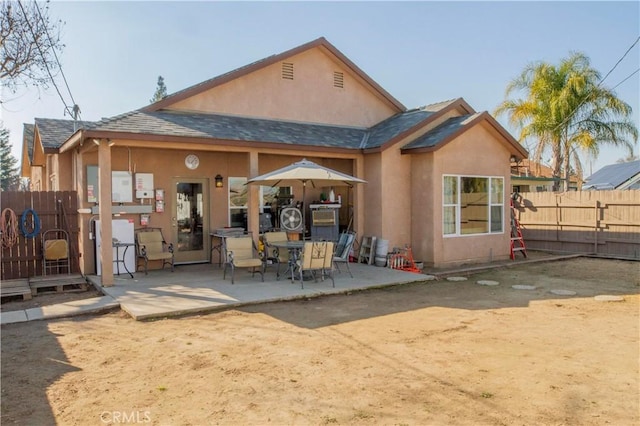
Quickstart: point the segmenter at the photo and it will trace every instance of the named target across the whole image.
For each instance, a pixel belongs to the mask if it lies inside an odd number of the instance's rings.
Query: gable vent
[[[282,78],[284,79],[293,80],[294,78],[294,74],[293,63],[283,62],[282,65]]]
[[[340,88],[344,88],[344,76],[342,72],[336,72],[338,71],[334,72],[334,87]]]

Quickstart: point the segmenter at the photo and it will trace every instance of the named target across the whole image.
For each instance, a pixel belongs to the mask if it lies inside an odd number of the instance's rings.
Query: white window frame
[[[442,234],[444,238],[467,237],[472,236],[498,234],[504,233],[505,225],[505,189],[504,177],[500,176],[464,175],[444,174],[442,178]],[[469,233],[461,234],[461,204],[462,182],[462,178],[479,178],[488,179],[488,183],[487,222],[488,220],[487,232]],[[447,178],[456,178],[456,186],[455,203],[444,204],[447,197],[445,193],[446,186],[445,183]],[[445,233],[446,225],[445,227],[446,210],[451,207],[455,208],[455,233]],[[492,207],[501,207],[501,230],[491,231],[492,216],[491,215]],[[502,196],[498,203],[493,203],[493,179],[502,181]]]

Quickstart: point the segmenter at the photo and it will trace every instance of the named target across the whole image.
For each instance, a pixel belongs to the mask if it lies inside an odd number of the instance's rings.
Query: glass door
[[[174,178],[172,184],[174,205],[172,219],[175,263],[197,263],[209,261],[209,251],[210,239],[209,235],[208,190],[208,179],[200,179]]]

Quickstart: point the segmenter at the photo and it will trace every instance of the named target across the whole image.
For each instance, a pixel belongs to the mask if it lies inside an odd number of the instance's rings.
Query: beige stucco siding
[[[293,64],[294,80],[282,79],[282,63],[276,63],[171,105],[167,109],[207,112],[307,122],[364,127],[371,126],[398,112],[390,104],[382,99],[359,81],[348,69],[334,61],[320,47],[300,53],[284,61]],[[344,88],[334,88],[334,71],[342,72],[344,77]]]
[[[382,153],[384,167],[381,168],[381,182],[380,209],[382,217],[381,230],[379,234],[381,238],[389,240],[389,247],[397,246],[402,247],[411,241],[411,175],[411,160],[410,156],[400,154],[399,149],[391,149]]]
[[[174,178],[209,178],[209,204],[208,208],[210,230],[229,225],[228,216],[229,177],[251,177],[249,171],[249,152],[204,151],[133,147],[129,148],[118,145],[135,143],[130,140],[115,140],[116,145],[112,147],[112,171],[130,171],[134,173],[152,173],[154,178],[154,189],[165,189],[165,211],[161,213],[151,212],[149,226],[162,228],[167,242],[174,242],[174,229],[172,219],[175,203],[172,197],[172,183]],[[294,156],[267,154],[259,156],[259,175],[301,160],[302,156]],[[82,234],[81,249],[84,255],[81,259],[83,271],[95,273],[95,252],[87,231]],[[310,160],[344,173],[353,174],[353,160],[340,158],[330,159],[318,157],[306,157]],[[349,211],[348,203],[352,204],[362,184],[351,189],[341,186],[335,187],[335,192],[343,196],[344,203],[341,212],[341,225],[348,225]],[[82,154],[82,165],[79,172],[86,182],[86,165],[99,165],[96,150]],[[320,199],[320,193],[328,189],[308,184],[306,194],[307,203]],[[200,160],[200,166],[194,170],[188,169],[184,163],[184,158],[191,153],[197,154]],[[140,226],[140,214],[124,214],[116,218],[132,220],[136,229]],[[81,208],[90,208],[94,204],[87,202],[85,189],[79,191]],[[224,179],[224,187],[220,189],[213,186],[213,177],[219,173]],[[292,185],[297,202],[302,199],[302,183]],[[88,231],[90,215],[82,214],[80,228]],[[134,203],[140,202],[134,198]]]
[[[497,142],[495,134],[488,125],[481,123],[476,125],[455,139],[438,150],[434,155],[433,192],[433,223],[432,221],[434,247],[432,258],[427,261],[436,266],[442,266],[507,258],[509,254],[508,213],[508,204],[504,208],[504,233],[461,236],[457,237],[443,237],[442,222],[442,176],[446,174],[503,177],[505,187],[504,202],[508,203],[509,179],[510,174],[509,165],[509,159],[510,153],[506,145]]]
[[[363,236],[376,236],[380,237],[383,228],[382,221],[382,206],[383,200],[381,188],[382,186],[382,159],[380,153],[365,155],[364,168],[364,179],[368,182],[364,187],[364,203],[363,207],[365,218],[363,232]]]
[[[162,228],[168,242],[174,242],[172,218],[172,212],[175,207],[174,201],[171,197],[172,178],[176,177],[189,178],[209,178],[209,222],[212,229],[228,226],[228,176],[246,176],[248,172],[247,153],[196,152],[200,159],[200,166],[195,170],[189,170],[184,164],[185,156],[194,151],[181,151],[157,149],[131,148],[129,165],[129,151],[122,147],[113,147],[112,152],[112,171],[130,171],[134,173],[152,173],[154,180],[154,189],[165,189],[165,209],[163,213],[151,212],[149,226]],[[86,270],[91,271],[95,268],[93,245],[85,232],[85,239],[82,243],[88,253],[84,254],[82,259]],[[98,165],[97,152],[83,153],[84,166],[82,168],[83,177],[86,181],[86,165]],[[130,215],[121,215],[118,219],[129,219],[133,221],[136,228],[140,227],[140,215],[135,213]],[[219,173],[224,177],[225,186],[221,190],[213,185],[213,177]],[[90,215],[82,215],[83,225],[87,230]],[[83,198],[81,202],[82,207],[88,208],[94,205]],[[143,201],[148,204],[150,200]],[[134,198],[134,202],[140,202]]]
[[[416,260],[421,260],[427,264],[431,263],[434,258],[435,237],[433,224],[436,216],[435,194],[438,190],[439,186],[439,180],[434,177],[434,153],[411,154],[411,198],[412,202],[411,207],[411,233],[412,249]]]
[[[60,154],[55,154],[59,158],[53,163],[57,165],[54,169],[55,169],[55,176],[56,186],[52,189],[57,190],[65,190],[68,188],[73,188],[74,185],[73,180],[74,175],[73,170],[73,166],[72,153],[70,152]]]

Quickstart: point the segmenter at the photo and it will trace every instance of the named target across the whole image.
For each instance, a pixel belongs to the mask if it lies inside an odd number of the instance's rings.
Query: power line
[[[65,107],[65,112],[74,110],[68,106],[57,85],[49,67],[45,56],[40,45],[37,40],[36,36],[30,21],[22,3],[21,0],[18,0],[17,2],[21,10],[34,40],[35,45],[39,52],[46,70],[50,78],[52,84]]]
[[[598,86],[602,84],[606,79],[615,69],[631,50],[640,40],[640,35],[624,54],[616,63],[612,68],[601,80],[598,85]]]
[[[595,87],[600,87],[606,78],[610,75],[636,44],[640,41],[640,37],[638,37],[627,50],[623,55],[616,63],[598,83]],[[560,129],[563,126],[576,114],[578,110],[587,100],[589,96],[585,96],[579,104],[573,110],[554,130]],[[617,84],[619,85],[627,79]],[[626,78],[630,78],[630,76]]]
[[[72,114],[72,111],[68,111],[76,120],[80,113],[79,108],[73,96],[68,83],[61,64],[57,55],[55,48],[52,48],[52,51],[57,64],[68,92],[73,103],[73,111],[76,115]],[[53,47],[53,42],[48,31],[48,28],[39,8],[37,1],[34,2],[38,14],[44,26],[44,30],[51,47]]]
[[[614,86],[613,86],[611,90],[613,90],[619,86],[630,78],[634,75],[640,71],[640,68],[638,68],[632,73],[617,84]]]

